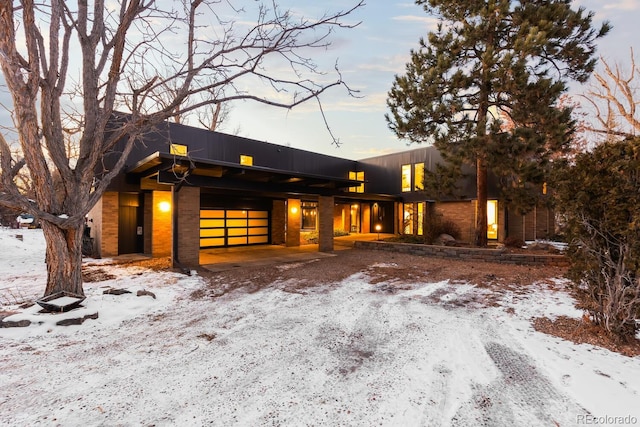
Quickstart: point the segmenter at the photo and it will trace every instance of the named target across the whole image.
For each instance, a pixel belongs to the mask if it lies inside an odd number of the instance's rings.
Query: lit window
[[[417,208],[418,208],[417,217],[417,233],[418,235],[422,235],[424,234],[424,230],[423,226],[424,222],[424,203],[418,203]]]
[[[240,155],[240,164],[246,166],[253,166],[253,157],[248,155]]]
[[[424,190],[424,163],[418,163],[414,164],[414,191],[420,191]]]
[[[302,229],[312,230],[316,230],[317,218],[317,202],[304,201],[301,203],[302,219]]]
[[[175,144],[171,143],[170,146],[170,153],[171,155],[182,156],[187,156],[188,152],[188,147],[185,145]]]
[[[488,200],[487,203],[487,238],[494,240],[498,238],[498,204],[497,200]]]
[[[412,203],[404,204],[403,209],[403,225],[402,223],[403,234],[409,235],[413,234],[414,214],[414,207]]]
[[[406,164],[408,165],[402,165],[401,189],[402,192],[410,192],[412,187],[411,186],[411,181],[412,169],[410,164]]]
[[[359,185],[354,187],[349,187],[349,192],[363,193],[364,191],[364,172],[362,171],[350,171],[349,174],[349,179],[363,182]]]

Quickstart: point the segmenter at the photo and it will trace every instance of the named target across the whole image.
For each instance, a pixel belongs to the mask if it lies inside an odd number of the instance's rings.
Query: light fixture
[[[294,207],[291,208],[291,212],[292,214],[296,214],[298,212],[298,208],[294,206]]]
[[[171,210],[171,206],[169,202],[165,201],[163,201],[158,204],[158,207],[161,212],[168,212]]]
[[[375,229],[378,235],[377,236],[377,240],[380,240],[380,233],[382,226],[381,228],[381,224],[376,224],[375,227]]]

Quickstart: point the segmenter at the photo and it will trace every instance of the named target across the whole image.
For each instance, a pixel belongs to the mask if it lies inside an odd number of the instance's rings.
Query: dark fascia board
[[[333,188],[357,187],[362,182],[343,178],[313,174],[309,174],[258,166],[246,166],[235,163],[188,156],[178,156],[161,152],[155,152],[126,170],[126,174],[145,175],[170,169],[177,163],[190,166],[195,169],[212,169],[218,167],[224,168],[231,171],[231,175],[243,175],[252,176],[258,173],[262,179],[272,177],[277,182],[293,184],[297,182],[303,185],[312,187],[329,185]],[[252,181],[263,182],[257,177]],[[247,181],[253,180],[248,177]]]

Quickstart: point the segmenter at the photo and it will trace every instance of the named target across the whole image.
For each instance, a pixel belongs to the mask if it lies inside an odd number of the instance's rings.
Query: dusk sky
[[[322,96],[323,107],[330,127],[341,143],[339,149],[333,144],[316,103],[311,102],[289,111],[249,102],[239,102],[233,105],[229,119],[222,131],[259,140],[351,159],[359,159],[417,147],[398,140],[388,128],[384,116],[387,111],[386,98],[396,74],[402,74],[412,48],[417,48],[419,38],[435,28],[436,20],[410,1],[399,2],[379,0],[368,0],[367,4],[348,17],[346,23],[362,22],[356,28],[338,30],[331,39],[332,45],[328,50],[313,50],[310,54],[321,68],[331,72],[336,61],[344,79],[350,87],[360,91],[361,98],[350,98],[343,88],[334,88]],[[631,47],[637,44],[640,21],[640,0],[576,0],[573,7],[582,6],[595,12],[595,24],[599,25],[606,19],[614,26],[609,35],[599,41],[598,54],[603,56],[611,63],[618,62],[628,69]],[[296,14],[313,19],[328,13],[351,8],[358,0],[329,0],[323,1],[277,0],[281,8],[289,8]],[[5,88],[0,88],[0,102],[10,108],[9,98]],[[0,111],[0,122],[9,125],[7,111]],[[584,92],[586,87],[573,86],[572,94]],[[335,79],[335,74],[329,74],[328,78]]]
[[[359,159],[419,147],[397,139],[387,126],[384,115],[387,111],[386,98],[395,74],[402,74],[411,49],[417,47],[419,38],[434,28],[436,21],[412,2],[390,2],[379,0],[369,0],[365,6],[353,15],[353,21],[363,22],[357,28],[343,31],[335,37],[334,49],[319,53],[318,61],[328,61],[330,67],[336,58],[345,79],[351,87],[360,90],[362,99],[349,98],[340,87],[321,98],[332,132],[340,139],[341,147],[337,148],[332,143],[316,104],[310,103],[289,112],[246,103],[235,105],[229,124],[225,129],[229,133],[240,127],[239,135],[256,139],[351,159]],[[636,44],[636,54],[640,51],[638,27],[640,23],[640,0],[580,0],[573,3],[595,12],[595,24],[599,25],[606,19],[613,25],[612,31],[598,43],[598,53],[610,62],[619,62],[624,65],[629,64],[630,48]],[[300,6],[301,1],[288,0],[281,5],[292,4],[293,9],[308,16],[319,15],[324,11],[345,9],[345,1],[325,1],[321,10],[316,6]],[[582,93],[586,88],[574,87],[572,93]]]

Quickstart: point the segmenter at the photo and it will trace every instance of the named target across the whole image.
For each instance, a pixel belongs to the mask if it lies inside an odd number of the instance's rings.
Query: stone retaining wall
[[[354,241],[354,248],[365,249],[379,250],[448,259],[452,259],[470,261],[489,262],[505,264],[542,266],[568,266],[570,261],[563,255],[541,254],[518,254],[508,253],[502,249],[493,249],[426,245],[418,244],[398,243],[378,241]]]

